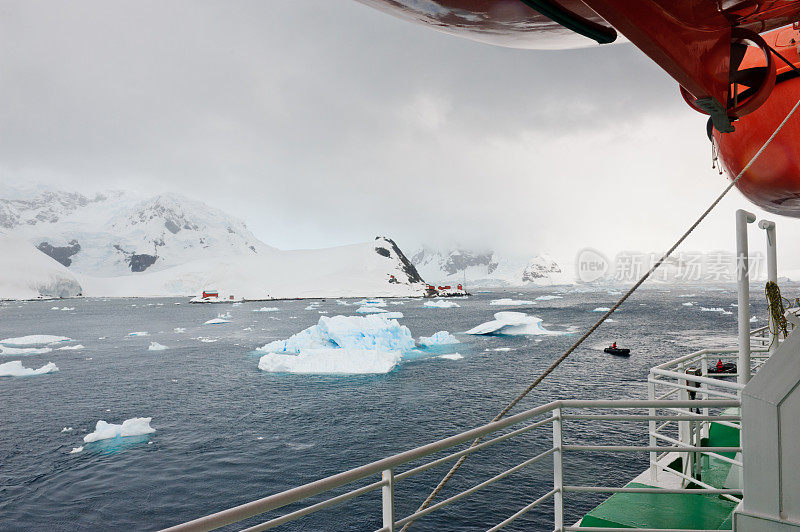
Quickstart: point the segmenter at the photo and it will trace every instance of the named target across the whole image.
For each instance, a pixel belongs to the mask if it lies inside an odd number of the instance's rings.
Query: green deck
[[[621,528],[693,529],[731,530],[732,526],[732,515],[736,503],[718,496],[698,494],[616,493],[584,516],[579,525],[586,527]],[[730,470],[730,464],[712,457],[702,457],[702,481],[718,488],[722,488]],[[703,441],[704,446],[739,446],[739,433],[736,429],[712,423],[709,432],[709,439]],[[632,482],[625,487],[654,487],[643,484]]]

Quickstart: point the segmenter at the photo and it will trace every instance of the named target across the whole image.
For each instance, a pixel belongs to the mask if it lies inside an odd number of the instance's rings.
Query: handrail
[[[732,399],[680,400],[621,400],[558,400],[494,422],[340,473],[254,501],[168,528],[169,531],[209,530],[244,520],[308,498],[395,468],[425,457],[557,410],[572,409],[644,409],[669,410],[697,408],[723,408],[739,406],[740,402]],[[693,452],[739,452],[739,447],[659,446],[607,446],[557,445],[437,504],[393,522],[396,527],[412,521],[479,490],[488,485],[546,457],[567,451],[659,452],[664,451]],[[633,414],[563,414],[553,415],[487,441],[473,448],[459,451],[394,476],[394,481],[405,478],[439,464],[479,450],[486,446],[547,424],[560,424],[565,420],[621,420],[642,421],[663,419],[701,421],[715,420],[730,421],[738,420],[739,416],[713,416],[690,413],[677,416],[653,413],[649,415]],[[265,530],[379,488],[386,488],[388,481],[384,479],[290,513],[272,519],[247,529],[251,531]],[[561,487],[555,486],[552,494],[536,500],[503,522],[509,522],[545,499],[558,494]]]

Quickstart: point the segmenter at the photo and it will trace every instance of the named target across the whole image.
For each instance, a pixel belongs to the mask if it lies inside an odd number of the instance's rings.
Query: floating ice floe
[[[157,342],[153,341],[154,342],[151,342],[148,348],[148,350],[153,351],[157,351],[164,350],[168,349],[168,347]]]
[[[275,307],[262,307],[258,309],[254,309],[253,312],[275,312],[280,310],[279,308]]]
[[[690,307],[694,305],[692,302],[686,302],[682,303],[682,306]]]
[[[460,307],[459,304],[453,301],[441,300],[437,300],[433,301],[426,301],[424,304],[425,307],[432,308],[447,308]]]
[[[349,306],[349,304],[347,301],[338,299],[340,300],[336,300],[337,305],[344,306]]]
[[[381,307],[386,307],[387,303],[382,299],[366,299],[359,301],[355,303],[362,306]]]
[[[64,311],[68,311],[75,310],[75,307],[62,307],[60,310]]]
[[[55,307],[51,307],[51,310],[58,310],[61,308],[57,306],[53,306]]]
[[[317,303],[313,303],[304,308],[306,309],[304,310],[317,310],[319,306],[319,304]]]
[[[62,427],[61,433],[71,432],[74,430],[73,427],[64,427],[63,429]]]
[[[564,296],[556,295],[543,295],[535,298],[536,301],[545,301],[564,298],[562,297]]]
[[[40,348],[34,347],[21,348],[11,347],[7,347],[0,344],[0,355],[7,356],[22,356],[40,354],[44,354],[53,351],[53,349],[49,347],[44,347]]]
[[[64,342],[68,342],[72,340],[71,338],[63,336],[49,335],[27,335],[27,336],[8,338],[0,340],[0,345],[10,347],[22,347],[37,346],[52,345]]]
[[[389,312],[384,309],[379,307],[369,306],[360,306],[356,311],[357,313],[362,314],[376,314]]]
[[[420,337],[418,343],[419,341],[420,346],[428,347],[432,346],[449,345],[461,343],[457,338],[447,331],[439,331],[429,337]]]
[[[181,327],[177,327],[173,329],[173,332],[178,333],[182,333],[186,331],[186,328]]]
[[[127,335],[127,336],[132,337],[145,336],[149,336],[149,332],[145,331],[135,331],[137,332],[132,332]]]
[[[86,347],[81,344],[75,344],[77,345],[59,347],[57,350],[77,350],[86,349],[84,348]]]
[[[121,437],[137,436],[149,434],[156,431],[150,425],[152,418],[148,417],[144,418],[133,418],[125,420],[122,424],[110,424],[103,420],[98,420],[94,431],[84,436],[84,442],[88,443],[106,439]]]
[[[749,323],[754,323],[758,321],[758,320],[757,316],[752,316],[749,321],[751,322]]]
[[[404,353],[415,348],[415,342],[408,328],[382,315],[320,317],[318,324],[308,328],[285,340],[274,341],[256,349],[264,353],[259,362],[259,369],[271,372],[348,374],[373,373],[388,373],[399,363]]]
[[[608,312],[610,309],[610,307],[596,307],[596,308],[591,311],[593,312]]]
[[[536,302],[529,300],[517,300],[509,298],[500,298],[502,299],[492,300],[489,305],[496,306],[513,306],[534,305]]]
[[[492,352],[490,351],[499,352],[507,352],[512,350],[512,348],[506,347],[501,347],[499,348],[494,348],[490,349],[488,348],[484,350],[487,352]]]
[[[469,330],[464,334],[483,335],[560,335],[565,333],[545,329],[542,325],[542,320],[538,317],[519,312],[499,312],[494,315],[495,319],[477,326]]]
[[[209,337],[197,337],[192,339],[194,339],[199,340],[204,343],[212,343],[216,342],[220,339],[219,338]]]
[[[677,296],[680,298],[686,298],[695,297],[698,295],[693,293],[691,294],[685,294]]]
[[[0,377],[8,376],[15,377],[22,377],[40,375],[58,371],[58,367],[53,363],[51,362],[37,369],[29,368],[24,367],[21,361],[11,361],[6,363],[0,364]]]
[[[402,301],[390,301],[389,304],[394,305],[403,305],[406,304]]]
[[[400,319],[404,317],[404,313],[397,311],[388,311],[378,314],[382,317],[389,319]]]
[[[83,451],[83,446],[79,446],[79,447],[72,448],[72,450],[68,453],[70,454],[74,454],[79,453]]]
[[[221,324],[228,323],[231,321],[222,317],[218,317],[206,321],[204,324]]]
[[[459,360],[465,358],[459,353],[453,353],[451,354],[443,354],[438,356],[438,358],[446,359],[451,360]]]

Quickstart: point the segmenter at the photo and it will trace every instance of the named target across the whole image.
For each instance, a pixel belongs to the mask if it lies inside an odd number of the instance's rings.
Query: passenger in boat
[[[716,365],[717,370],[720,371],[721,371],[723,367],[723,363],[722,363],[721,359],[718,359],[718,361]]]
[[[613,342],[611,347],[613,348],[611,349],[617,349],[617,345],[616,342]]]

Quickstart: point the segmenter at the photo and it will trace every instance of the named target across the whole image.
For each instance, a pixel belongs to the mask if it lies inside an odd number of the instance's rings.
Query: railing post
[[[760,228],[765,230],[767,242],[767,280],[777,284],[777,264],[776,241],[776,231],[774,222],[766,220],[761,220],[758,225]],[[770,311],[769,321],[770,325],[769,330],[769,351],[771,355],[777,347],[778,341],[778,328],[772,317],[772,313]]]
[[[653,483],[657,482],[658,468],[657,466],[658,452],[650,452],[650,476]],[[657,446],[657,441],[655,435],[657,425],[657,421],[653,419],[648,421],[649,431],[649,445],[653,447]],[[656,394],[656,382],[648,382],[648,400],[655,400]],[[656,408],[650,408],[648,413],[652,416],[656,415]]]
[[[392,469],[387,469],[382,471],[382,480],[387,483],[382,488],[382,516],[383,528],[390,532],[394,532],[395,528],[394,505],[394,475]]]
[[[736,268],[738,300],[738,337],[739,351],[737,371],[738,375],[737,380],[740,384],[747,384],[750,378],[750,334],[749,283],[749,269],[747,224],[755,222],[755,215],[739,208],[736,212],[736,243],[737,247]]]
[[[554,497],[554,532],[564,532],[563,489],[563,441],[562,434],[563,428],[561,407],[556,407],[553,412],[554,419],[553,424],[553,446],[556,450],[553,454],[554,464],[553,468],[554,474],[554,488],[555,492]]]

